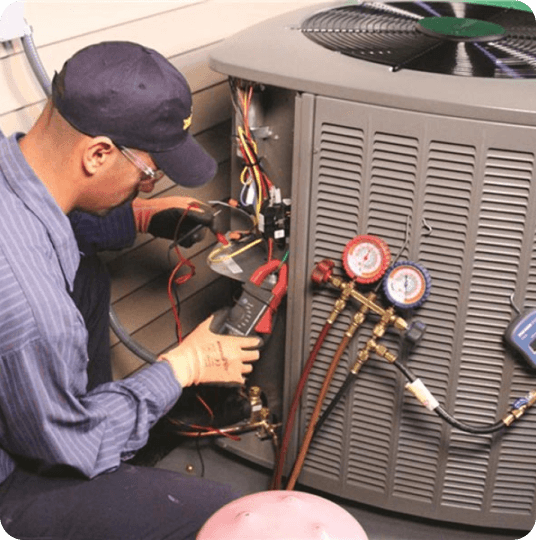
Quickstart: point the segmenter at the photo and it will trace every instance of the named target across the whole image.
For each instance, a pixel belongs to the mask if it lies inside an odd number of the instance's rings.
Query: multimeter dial
[[[363,284],[373,283],[382,277],[389,265],[391,257],[389,249],[386,243],[378,237],[369,235],[360,235],[351,240],[346,246],[343,255],[343,266],[348,275],[357,282]]]
[[[384,278],[383,287],[386,296],[389,301],[397,307],[403,309],[409,309],[421,306],[429,296],[431,287],[431,279],[427,270],[421,265],[417,263],[406,261],[399,261],[390,268]]]

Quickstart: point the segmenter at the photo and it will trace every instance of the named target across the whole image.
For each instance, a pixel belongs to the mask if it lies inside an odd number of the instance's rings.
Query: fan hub
[[[502,39],[506,32],[504,28],[497,24],[475,19],[468,18],[446,17],[428,17],[419,21],[417,25],[417,29],[426,35],[445,40],[467,42],[485,42],[496,41]]]

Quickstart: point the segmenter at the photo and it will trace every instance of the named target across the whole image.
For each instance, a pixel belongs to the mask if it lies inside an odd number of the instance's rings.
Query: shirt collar
[[[27,162],[17,141],[25,134],[21,133],[15,133],[7,138],[0,139],[0,165],[9,186],[25,205],[41,222],[45,228],[57,254],[64,276],[69,287],[72,291],[74,279],[80,260],[79,250],[69,220],[58,205],[43,183],[36,175]]]

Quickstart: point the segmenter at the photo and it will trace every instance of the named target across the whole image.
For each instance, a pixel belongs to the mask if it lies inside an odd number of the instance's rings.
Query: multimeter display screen
[[[529,346],[530,346],[531,350],[536,353],[536,339],[532,341]]]

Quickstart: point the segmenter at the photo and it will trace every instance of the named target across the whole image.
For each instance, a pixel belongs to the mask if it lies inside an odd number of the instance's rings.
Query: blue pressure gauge
[[[536,308],[517,317],[507,328],[504,335],[505,340],[516,352],[520,354],[531,367],[536,368]]]
[[[418,263],[407,261],[398,261],[388,270],[383,280],[383,289],[388,300],[397,307],[401,309],[410,309],[420,307],[426,300],[430,294],[431,284],[431,278],[426,268]]]

